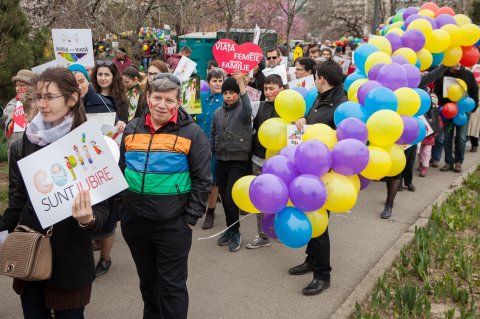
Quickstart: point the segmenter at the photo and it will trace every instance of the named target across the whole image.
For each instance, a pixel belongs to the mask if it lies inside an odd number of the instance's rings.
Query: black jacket
[[[478,85],[475,80],[475,78],[472,72],[466,69],[462,66],[459,70],[453,71],[450,69],[445,72],[444,76],[452,77],[462,79],[466,83],[467,87],[467,95],[475,101],[475,107],[472,113],[475,112],[479,102],[478,97]],[[435,82],[435,87],[434,91],[437,96],[439,101],[439,105],[442,106],[451,101],[447,98],[443,98],[443,77]]]
[[[310,125],[311,124],[322,123],[327,125],[334,129],[336,128],[334,121],[334,114],[337,107],[342,103],[348,101],[346,94],[345,94],[343,85],[341,84],[323,93],[318,95],[312,107],[306,117],[306,124]]]
[[[266,153],[266,149],[260,142],[258,138],[258,131],[262,123],[271,118],[280,117],[275,110],[274,102],[266,101],[264,102],[260,102],[259,108],[256,116],[253,122],[253,126],[254,132],[252,139],[252,154],[260,158],[265,159]]]
[[[76,289],[84,287],[92,282],[95,278],[95,269],[94,258],[92,248],[92,239],[91,235],[96,234],[101,228],[108,217],[108,207],[105,201],[93,206],[93,210],[97,221],[89,229],[81,228],[76,220],[72,216],[53,225],[53,234],[51,238],[53,257],[53,267],[52,276],[48,284],[54,288],[63,289]],[[14,161],[9,164],[13,169],[19,178],[17,187],[12,197],[8,206],[0,220],[0,231],[8,230],[10,233],[19,224],[25,225],[44,234],[47,230],[43,230],[31,204],[23,179],[20,174],[17,162]],[[35,152],[42,148],[31,143],[25,134],[22,140],[22,158]]]

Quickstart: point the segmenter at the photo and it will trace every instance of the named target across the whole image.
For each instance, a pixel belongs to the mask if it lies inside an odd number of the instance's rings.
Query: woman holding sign
[[[24,318],[36,319],[51,318],[51,308],[55,313],[55,318],[83,318],[84,307],[89,303],[92,285],[95,275],[91,235],[99,231],[108,216],[108,209],[104,202],[91,206],[89,192],[80,192],[73,202],[72,216],[53,225],[53,233],[51,239],[53,254],[52,266],[53,270],[49,280],[30,282],[14,279],[13,288],[21,297]],[[72,73],[65,68],[48,68],[36,80],[34,86],[36,90],[34,100],[39,112],[28,127],[23,138],[23,157],[27,156],[59,139],[87,120],[80,97],[80,90]],[[0,231],[13,231],[18,224],[25,225],[39,232],[46,233],[42,228],[30,201],[23,178],[20,178],[16,191],[0,221]],[[20,173],[16,162],[11,162],[12,169]]]

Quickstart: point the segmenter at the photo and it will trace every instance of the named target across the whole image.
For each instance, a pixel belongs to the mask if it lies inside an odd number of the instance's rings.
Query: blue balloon
[[[473,45],[476,47],[480,46],[480,39],[478,42]]]
[[[306,245],[309,241],[312,235],[312,226],[307,216],[303,212],[296,208],[292,207],[286,207],[276,215],[274,222],[274,227],[279,240],[288,247],[293,248],[300,248]]]
[[[359,79],[363,79],[367,77],[366,76],[359,72],[355,72],[346,77],[346,78],[344,82],[344,88],[345,92],[348,92],[348,90],[353,82],[354,82]]]
[[[361,72],[365,73],[365,63],[368,57],[373,53],[379,51],[379,49],[374,46],[370,44],[363,44],[356,49],[354,56],[354,62],[356,66]]]
[[[419,125],[419,133],[416,139],[409,144],[414,145],[420,143],[426,136],[426,127],[423,121],[416,117],[413,117],[417,122]]]
[[[444,53],[442,52],[440,53],[432,53],[433,60],[432,65],[433,67],[437,66],[443,61],[444,57]]]
[[[339,105],[335,111],[334,116],[334,122],[337,127],[344,119],[352,117],[357,118],[363,122],[366,123],[369,117],[366,112],[364,108],[358,103],[352,101],[348,101]]]
[[[370,115],[380,110],[386,109],[391,110],[396,112],[398,108],[398,101],[396,96],[393,91],[385,87],[378,87],[373,89],[366,95],[364,103],[364,108],[366,112]]]
[[[305,98],[309,91],[306,88],[297,86],[297,87],[290,88],[293,90],[298,92],[299,93]]]
[[[429,94],[424,90],[419,88],[412,89],[417,92],[420,97],[421,103],[420,107],[416,114],[414,114],[415,117],[423,115],[430,109],[431,105],[431,98]]]
[[[458,126],[462,126],[466,124],[467,124],[468,120],[468,115],[467,117],[466,113],[461,113],[459,112],[453,119],[453,123]]]
[[[318,95],[318,91],[316,87],[315,87],[311,89],[310,89],[307,94],[304,98],[306,103],[306,110],[305,115],[308,114],[309,111],[313,105]]]
[[[457,102],[458,110],[459,115],[461,113],[472,112],[475,107],[475,102],[472,98],[468,97],[464,97]]]
[[[420,70],[421,65],[419,60],[417,59],[416,63],[415,64],[416,67]]]

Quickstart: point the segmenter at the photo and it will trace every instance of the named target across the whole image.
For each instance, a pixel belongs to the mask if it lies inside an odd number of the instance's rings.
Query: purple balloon
[[[283,209],[288,202],[289,196],[287,187],[281,178],[272,174],[263,174],[254,178],[249,189],[249,195],[252,202],[255,207],[262,212],[268,214],[275,214]]]
[[[365,98],[369,91],[370,92],[372,89],[383,86],[378,82],[376,81],[368,81],[366,82],[360,86],[357,92],[357,97],[360,104],[363,105],[364,103]]]
[[[427,16],[423,16],[422,18],[428,21],[431,25],[433,29],[437,29],[438,28],[437,25],[436,21],[432,18]]]
[[[332,162],[332,158],[331,153],[329,149],[325,144],[320,141],[316,140],[309,140],[299,145],[295,154],[295,161],[294,163],[297,170],[300,174],[311,174],[317,176],[322,176],[330,170]]]
[[[379,70],[386,64],[382,63],[378,63],[371,67],[368,73],[368,79],[371,81],[375,81],[378,76]],[[358,94],[357,95],[358,97]]]
[[[201,80],[200,83],[200,91],[201,93],[208,92],[209,90],[209,86],[207,81],[203,80]]]
[[[408,86],[407,74],[402,65],[395,63],[385,65],[380,71],[376,81],[380,82],[384,86],[394,91],[399,88]]]
[[[289,187],[289,191],[290,199],[297,209],[306,212],[310,212],[315,211],[321,208],[325,203],[327,196],[327,191],[324,184],[320,178],[316,176],[309,174],[303,174],[295,178],[291,183]]]
[[[360,189],[361,190],[365,189],[366,188],[367,188],[371,181],[371,180],[366,178],[359,174],[360,175],[356,175],[359,177],[361,186]]]
[[[271,214],[265,214],[262,216],[261,227],[262,230],[269,238],[278,239],[274,226],[275,215]]]
[[[289,145],[285,147],[277,154],[287,157],[293,164],[295,160],[295,154],[297,147],[298,146],[293,145]]]
[[[419,10],[421,10],[417,7],[408,7],[403,13],[403,20],[405,21],[412,15],[418,13]]]
[[[364,143],[366,143],[368,139],[368,130],[364,122],[356,118],[347,118],[341,122],[337,128],[336,132],[337,140],[339,141],[351,138],[356,139]]]
[[[392,52],[394,52],[400,48],[404,47],[403,46],[403,44],[401,36],[395,33],[389,33],[385,35],[385,37],[390,43],[392,47]]]
[[[412,29],[414,30],[409,30],[404,33],[401,38],[402,38],[402,42],[404,47],[406,47],[410,48],[414,51],[417,52],[421,50],[425,45],[426,41],[425,35],[419,30]]]
[[[365,169],[369,161],[369,151],[367,146],[362,142],[356,139],[346,139],[341,141],[340,141],[333,147],[332,152],[332,169],[336,172],[347,176],[354,175],[358,174]]]
[[[277,176],[281,178],[285,183],[288,186],[293,179],[298,175],[298,173],[295,168],[293,162],[288,159],[287,157],[279,155],[275,155],[265,161],[264,165],[262,169],[262,173],[267,174],[272,174]]]
[[[411,15],[404,21],[404,26],[405,30],[406,30],[411,22],[417,19],[420,19],[424,17],[416,13]]]
[[[420,83],[421,79],[421,75],[420,71],[416,66],[409,64],[405,64],[401,66],[405,69],[405,70],[407,74],[408,87],[411,88],[417,88]]]
[[[398,55],[396,56],[391,56],[392,62],[393,63],[401,64],[402,65],[406,64],[410,64],[406,58],[402,56]]]
[[[291,88],[299,93],[305,98],[305,97],[308,93],[308,90],[306,88],[297,86],[295,87]]]
[[[455,19],[451,16],[447,14],[441,14],[435,18],[436,23],[438,28],[440,28],[445,25],[450,24],[457,25],[457,23]]]
[[[396,142],[396,144],[402,145],[409,144],[416,139],[419,133],[420,128],[418,123],[413,117],[401,115],[404,124],[404,128],[403,132],[401,136]]]

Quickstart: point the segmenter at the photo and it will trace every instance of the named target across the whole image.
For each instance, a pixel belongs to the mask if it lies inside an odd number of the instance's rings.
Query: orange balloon
[[[432,2],[428,2],[424,4],[423,4],[420,9],[423,10],[423,9],[427,9],[433,11],[435,13],[439,8],[437,4]]]

